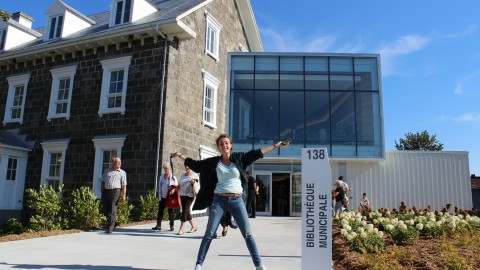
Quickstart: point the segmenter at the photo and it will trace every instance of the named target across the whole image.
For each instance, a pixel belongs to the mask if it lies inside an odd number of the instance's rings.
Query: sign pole
[[[302,151],[302,270],[332,270],[332,219],[331,170],[327,150],[326,148],[303,148]]]

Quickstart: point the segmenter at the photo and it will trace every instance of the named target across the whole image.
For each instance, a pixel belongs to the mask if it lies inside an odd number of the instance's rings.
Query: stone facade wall
[[[60,55],[48,56],[40,55],[39,59],[8,66],[4,63],[0,63],[0,119],[3,119],[8,91],[7,77],[31,71],[31,77],[28,84],[23,124],[11,123],[1,127],[4,130],[19,129],[19,135],[26,135],[26,140],[36,142],[28,158],[25,188],[38,188],[40,184],[43,159],[43,151],[41,143],[47,140],[70,140],[66,153],[63,182],[67,193],[82,186],[92,186],[95,158],[95,149],[93,141],[94,137],[127,135],[122,151],[122,168],[127,172],[128,178],[127,194],[133,203],[138,201],[139,197],[155,186],[156,151],[157,145],[161,89],[163,56],[165,43],[160,36],[157,43],[153,37],[147,37],[142,45],[140,40],[134,40],[130,47],[126,41],[118,47],[113,43],[106,49],[102,47],[93,47],[83,52],[67,53],[64,57]],[[206,146],[216,150],[214,139],[221,133],[226,132],[226,87],[227,52],[239,51],[240,45],[248,49],[248,46],[235,0],[216,0],[184,18],[184,22],[196,32],[196,38],[181,41],[173,37],[168,37],[168,48],[166,90],[163,104],[164,108],[161,139],[160,172],[162,163],[168,161],[170,153],[179,151],[193,158],[199,158],[199,147]],[[100,60],[132,55],[129,71],[125,110],[125,114],[118,113],[98,115],[103,72]],[[69,121],[63,118],[47,120],[52,82],[51,69],[74,64],[78,65],[74,81]],[[213,129],[202,125],[203,101],[203,85],[202,68],[221,81],[217,94],[217,128]],[[206,24],[205,10],[221,24],[219,62],[205,53],[205,42]],[[177,158],[175,162],[175,175],[179,177],[183,171],[183,166]]]
[[[85,185],[92,187],[95,157],[95,149],[92,139],[99,136],[108,136],[127,135],[122,151],[122,168],[128,173],[128,195],[135,198],[154,187],[154,181],[159,109],[160,86],[162,74],[163,48],[164,43],[160,41],[155,44],[154,37],[145,38],[144,46],[139,40],[135,40],[130,48],[126,42],[117,48],[115,44],[108,46],[107,50],[103,47],[88,49],[85,55],[81,52],[66,55],[64,60],[61,55],[20,64],[17,68],[12,67],[7,69],[4,65],[0,73],[0,119],[4,115],[8,90],[7,77],[31,71],[31,77],[28,83],[23,124],[9,123],[1,129],[19,129],[19,135],[26,135],[26,140],[35,142],[35,147],[29,155],[26,177],[25,188],[38,188],[40,183],[43,158],[42,142],[48,140],[70,139],[65,158],[63,183],[67,192]],[[100,117],[98,113],[101,90],[103,69],[100,60],[107,59],[132,55],[129,73],[126,98],[125,113],[104,114]],[[70,119],[58,118],[47,121],[52,83],[51,69],[74,64],[78,65],[74,80],[71,104]]]
[[[242,26],[238,9],[234,0],[218,0],[198,10],[184,19],[185,23],[197,33],[196,39],[181,42],[177,48],[171,47],[168,61],[169,65],[168,74],[166,103],[164,147],[164,159],[166,160],[167,154],[177,151],[195,159],[200,159],[199,150],[200,146],[209,147],[216,150],[214,140],[222,133],[226,132],[227,116],[226,110],[228,103],[226,99],[227,79],[227,52],[240,51],[240,45],[248,49],[248,44]],[[216,129],[202,125],[203,109],[203,85],[202,68],[221,82],[217,91],[217,108]],[[206,27],[207,25],[205,13],[206,11],[221,24],[219,58],[218,62],[205,52]],[[178,177],[184,166],[176,159],[177,169],[175,173]]]

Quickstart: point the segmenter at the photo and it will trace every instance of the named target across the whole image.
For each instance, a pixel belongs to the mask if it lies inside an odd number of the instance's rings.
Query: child
[[[365,212],[369,210],[370,206],[369,208],[369,200],[366,193],[363,193],[362,200],[361,198],[359,209],[360,213],[364,214]]]

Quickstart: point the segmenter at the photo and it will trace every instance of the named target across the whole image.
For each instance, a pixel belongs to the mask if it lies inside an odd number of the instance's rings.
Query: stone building
[[[20,217],[24,198],[24,190],[28,188],[38,189],[41,183],[57,187],[62,184],[67,192],[83,186],[90,186],[96,194],[101,195],[99,178],[114,156],[122,157],[122,167],[128,174],[128,196],[134,201],[149,190],[156,188],[156,179],[161,172],[161,164],[169,160],[169,153],[179,151],[192,157],[203,158],[215,154],[214,138],[226,130],[226,84],[227,52],[262,51],[262,45],[249,0],[190,0],[186,1],[168,0],[112,0],[111,10],[88,16],[82,14],[61,0],[56,0],[51,6],[45,6],[47,17],[44,28],[31,29],[33,18],[21,12],[14,13],[7,22],[0,22],[0,118],[3,122],[0,129],[0,216],[4,219],[11,217]],[[184,167],[176,163],[175,174],[179,176]]]

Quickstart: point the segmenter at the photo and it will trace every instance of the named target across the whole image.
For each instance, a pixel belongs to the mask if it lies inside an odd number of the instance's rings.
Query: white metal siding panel
[[[66,37],[72,34],[74,34],[82,30],[91,26],[91,24],[73,14],[68,11],[65,12],[64,20],[63,24],[62,37]]]
[[[135,0],[133,1],[132,2],[132,17],[131,21],[134,22],[145,17],[146,16],[153,13],[157,11],[157,9],[144,0]]]
[[[347,168],[346,181],[354,191],[348,196],[354,196],[349,205],[351,209],[358,209],[360,199],[363,192],[367,193],[373,209],[384,208],[398,208],[401,201],[405,201],[408,207],[426,208],[429,204],[435,210],[440,210],[448,203],[463,209],[469,209],[473,208],[468,161],[468,152],[450,152],[386,151],[385,162],[369,162],[347,161]],[[332,161],[332,175],[338,179],[338,161]]]
[[[7,35],[5,42],[4,49],[5,51],[25,43],[33,40],[37,38],[13,26],[8,26]]]

